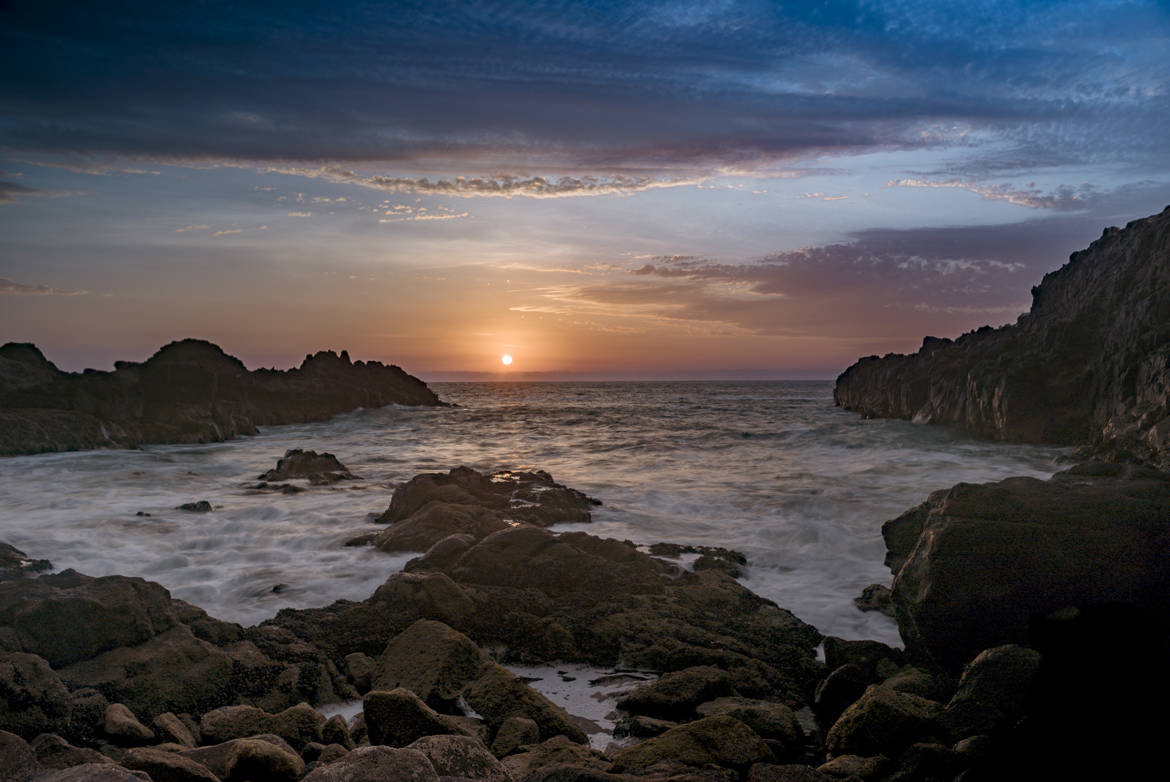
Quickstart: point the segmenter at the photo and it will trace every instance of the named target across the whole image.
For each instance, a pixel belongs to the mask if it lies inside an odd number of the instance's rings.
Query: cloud
[[[0,181],[0,204],[6,204],[15,202],[21,198],[33,196],[40,196],[45,194],[45,191],[40,190],[12,182]]]
[[[289,217],[300,218],[312,218],[312,212],[295,211],[291,211],[287,213]]]
[[[74,173],[96,176],[108,176],[117,174],[130,175],[161,175],[162,171],[137,168],[126,168],[107,161],[85,160],[49,161],[44,159],[27,161],[39,167],[64,170]]]
[[[1091,184],[1084,184],[1078,187],[1063,185],[1052,191],[1045,192],[1030,183],[1022,189],[1008,184],[986,185],[956,179],[945,181],[934,181],[910,178],[887,181],[886,187],[962,189],[975,193],[988,200],[1003,200],[1010,203],[1034,209],[1075,210],[1086,208],[1090,199],[1096,195],[1096,190]]]
[[[88,291],[76,289],[62,289],[42,284],[31,285],[20,283],[0,277],[0,294],[33,295],[64,296],[71,296],[86,295]]]
[[[332,167],[318,168],[272,166],[265,169],[272,173],[300,176],[336,183],[350,184],[393,193],[436,195],[466,198],[483,197],[512,198],[517,197],[538,198],[557,198],[586,196],[627,195],[647,190],[693,185],[703,180],[698,178],[657,179],[645,176],[578,177],[570,176],[545,177],[502,174],[491,176],[456,177],[449,179],[411,178],[361,174],[352,170]]]
[[[198,231],[210,229],[211,226],[207,224],[201,224],[197,225],[189,225],[174,229],[176,232],[180,233],[194,231]]]

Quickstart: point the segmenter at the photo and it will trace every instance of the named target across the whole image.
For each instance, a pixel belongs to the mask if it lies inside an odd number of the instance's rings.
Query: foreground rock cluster
[[[307,357],[298,369],[248,371],[241,362],[207,341],[188,339],[168,344],[144,363],[117,362],[114,372],[65,373],[59,370],[32,344],[8,343],[0,347],[0,456],[104,447],[130,447],[150,443],[192,443],[220,441],[258,433],[256,427],[323,420],[362,407],[373,408],[390,404],[421,405],[442,404],[423,382],[396,367],[374,362],[351,362],[347,352],[322,351]]]
[[[1124,774],[1158,742],[1159,721],[1134,722],[1143,705],[1169,695],[1167,628],[1170,474],[1094,462],[1041,481],[1022,478],[940,492],[883,527],[894,584],[889,596],[907,647],[826,637],[734,580],[745,562],[735,552],[662,544],[643,550],[627,542],[547,529],[557,522],[588,522],[595,501],[538,471],[484,474],[465,468],[417,476],[397,489],[377,531],[358,540],[393,551],[426,550],[363,602],[341,601],[320,610],[286,610],[255,628],[221,622],[143,579],[44,573],[51,565],[0,545],[0,780],[306,780],[310,782],[450,778],[512,782],[670,780],[717,782],[987,780]],[[585,663],[638,673],[642,683],[617,698],[612,742],[598,725],[564,712],[504,666],[509,663]],[[285,455],[274,479],[348,474],[335,456],[302,451]],[[361,700],[354,720],[326,716],[310,705]],[[699,555],[689,570],[675,558],[684,552]]]
[[[917,354],[872,356],[860,360],[839,376],[833,396],[837,404],[871,417],[905,418],[958,426],[979,435],[1001,440],[1087,446],[1096,457],[1114,461],[1142,461],[1162,469],[1170,468],[1170,206],[1160,214],[1132,222],[1123,229],[1109,228],[1085,250],[1073,253],[1067,265],[1047,275],[1033,291],[1033,307],[1014,324],[995,329],[985,327],[953,340],[927,337]]]

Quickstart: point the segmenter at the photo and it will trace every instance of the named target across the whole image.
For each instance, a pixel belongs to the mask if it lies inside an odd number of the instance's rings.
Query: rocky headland
[[[977,435],[1000,440],[1084,446],[1095,458],[1146,463],[1161,469],[1170,468],[1170,206],[1163,213],[1129,223],[1124,229],[1110,227],[1086,249],[1072,254],[1067,264],[1046,276],[1032,291],[1032,307],[1014,323],[1000,328],[984,327],[953,340],[927,337],[917,354],[863,357],[836,380],[835,403],[870,417],[902,418],[957,426]]]
[[[306,357],[299,369],[249,371],[240,360],[223,352],[217,345],[201,340],[187,339],[168,344],[143,363],[117,362],[114,371],[61,372],[32,344],[10,343],[0,346],[0,456],[105,447],[122,448],[154,443],[192,443],[215,442],[258,433],[259,426],[319,421],[359,408],[375,408],[391,404],[440,406],[440,400],[424,383],[396,366],[375,362],[351,361],[347,352],[322,351]]]

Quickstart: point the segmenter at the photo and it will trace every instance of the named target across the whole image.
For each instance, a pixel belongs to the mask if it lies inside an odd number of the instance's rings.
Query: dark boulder
[[[285,481],[291,479],[307,479],[313,484],[326,484],[357,478],[333,454],[325,452],[318,454],[315,450],[289,449],[278,461],[275,468],[259,475],[261,481]]]

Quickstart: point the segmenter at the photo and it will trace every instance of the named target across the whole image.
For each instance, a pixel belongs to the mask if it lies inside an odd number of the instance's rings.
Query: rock
[[[558,735],[563,735],[578,743],[587,743],[587,737],[568,714],[531,688],[505,668],[493,662],[484,664],[479,677],[466,688],[464,696],[468,704],[478,713],[494,733],[508,718],[517,716],[529,718],[537,724],[542,740]]]
[[[867,675],[860,665],[848,663],[836,668],[819,684],[815,692],[812,708],[821,725],[832,725],[849,706],[858,700],[873,681],[872,677]]]
[[[175,753],[147,747],[140,747],[128,751],[121,760],[121,765],[129,769],[146,772],[154,782],[220,782],[219,778],[203,765],[195,761]]]
[[[318,766],[327,765],[348,755],[353,747],[348,748],[339,744],[328,744],[323,747],[317,760]]]
[[[920,667],[912,666],[904,666],[882,680],[882,685],[895,691],[907,693],[940,702],[946,701],[953,692],[953,688],[943,677],[937,676]]]
[[[424,754],[412,749],[396,749],[385,746],[358,747],[340,759],[318,767],[304,778],[304,782],[383,782],[388,779],[397,782],[438,782],[438,776]]]
[[[898,761],[898,775],[905,779],[952,779],[963,767],[963,760],[957,752],[949,747],[935,742],[920,742],[912,745],[904,751]]]
[[[41,733],[54,730],[67,723],[69,718],[68,691],[46,661],[37,655],[16,652],[8,653],[0,652],[0,730],[10,731],[30,740]]]
[[[421,619],[391,639],[377,661],[373,679],[373,687],[382,691],[402,687],[409,689],[432,708],[450,710],[468,684],[478,677],[486,659],[478,646],[465,635],[440,622]]]
[[[62,769],[88,763],[113,763],[113,761],[94,749],[75,747],[59,735],[49,733],[45,733],[36,737],[31,744],[33,750],[40,765],[47,768]]]
[[[900,666],[904,661],[904,655],[902,651],[876,641],[868,640],[848,640],[830,636],[824,639],[825,664],[827,669],[832,670],[847,664],[854,664],[860,667],[866,677],[874,678],[877,674],[877,666],[883,660],[889,660]]]
[[[846,710],[828,732],[826,745],[833,755],[853,754],[866,756],[895,753],[918,740],[931,735],[938,730],[937,719],[941,709],[939,704],[914,695],[898,692],[879,685],[871,685],[860,699]]]
[[[727,715],[715,715],[686,724],[636,745],[616,751],[612,757],[615,771],[637,773],[664,762],[679,763],[688,766],[701,767],[711,764],[744,771],[754,763],[771,761],[773,757],[765,742],[753,731],[741,722]]]
[[[510,717],[502,722],[497,731],[491,746],[491,751],[495,757],[502,758],[517,751],[523,746],[539,743],[539,728],[533,720],[525,717]]]
[[[0,542],[0,581],[19,578],[50,570],[52,566],[48,560],[30,558],[22,551],[4,542]]]
[[[251,706],[243,705],[224,707],[204,713],[199,729],[205,742],[221,743],[236,738],[244,738],[265,733],[275,734],[287,742],[297,752],[309,742],[322,740],[326,718],[304,702],[274,715]]]
[[[106,708],[104,720],[104,733],[113,743],[123,746],[134,746],[152,742],[155,738],[154,732],[140,722],[129,708],[120,703],[114,703]]]
[[[860,611],[877,611],[891,617],[895,617],[895,611],[891,601],[891,595],[890,588],[883,584],[874,583],[864,588],[862,594],[853,600]]]
[[[291,479],[307,479],[314,484],[326,484],[357,478],[333,454],[324,452],[319,454],[314,450],[288,449],[283,457],[279,459],[275,468],[259,476],[260,481],[283,481]]]
[[[151,777],[143,771],[133,771],[112,763],[87,763],[63,769],[43,772],[35,776],[30,782],[151,782]]]
[[[0,782],[20,782],[38,770],[39,764],[35,753],[26,741],[17,735],[0,729]]]
[[[704,717],[723,713],[742,722],[767,741],[777,760],[794,760],[803,752],[804,735],[794,711],[783,704],[779,703],[735,697],[727,697],[704,703],[697,707],[696,714]]]
[[[671,720],[685,719],[694,715],[696,705],[731,694],[731,678],[727,672],[711,666],[697,666],[665,674],[650,684],[641,685],[618,700],[618,707],[630,712]]]
[[[188,747],[194,747],[197,743],[190,729],[177,716],[170,712],[165,712],[155,717],[152,724],[156,735],[161,739]]]
[[[279,737],[271,734],[263,734],[244,739],[234,739],[223,743],[182,751],[180,755],[204,766],[224,782],[252,779],[295,780],[303,773],[304,763],[293,749]]]
[[[325,745],[336,744],[348,750],[353,749],[355,745],[348,728],[345,718],[336,714],[327,719],[321,730],[321,740]]]
[[[257,433],[259,426],[327,420],[335,415],[361,407],[374,408],[390,404],[443,405],[423,383],[397,367],[375,362],[350,362],[348,355],[324,351],[307,357],[298,369],[248,371],[241,362],[209,342],[188,339],[166,345],[144,363],[116,362],[114,372],[61,373],[31,346],[9,343],[0,348],[0,455],[106,447],[132,447],[145,443],[176,442],[216,442]]]
[[[824,774],[837,779],[844,778],[855,778],[863,780],[879,780],[891,766],[891,760],[883,755],[871,756],[867,757],[858,755],[839,755],[819,766],[817,770]]]
[[[68,701],[69,709],[69,719],[66,737],[74,741],[85,743],[92,743],[102,735],[105,721],[105,712],[110,702],[98,691],[88,688],[81,688],[70,693]]]
[[[212,504],[206,500],[201,500],[181,504],[175,509],[189,512],[202,513],[207,513],[213,510]]]
[[[360,651],[345,656],[345,666],[347,679],[355,688],[359,694],[363,694],[372,689],[372,681],[376,665],[374,659]]]
[[[561,734],[538,744],[524,746],[521,752],[515,753],[501,759],[502,764],[516,781],[523,779],[533,772],[553,766],[564,765],[600,771],[608,771],[612,764],[600,753],[585,745],[574,742]]]
[[[993,484],[962,484],[931,496],[919,540],[894,579],[893,596],[900,631],[910,653],[954,672],[983,649],[1007,643],[1026,644],[1029,626],[1037,618],[1068,607],[1121,603],[1158,614],[1170,607],[1170,558],[1153,556],[1151,552],[1170,550],[1170,475],[1121,465],[1086,464],[1058,473],[1047,481],[1013,477]]]
[[[795,764],[779,765],[768,763],[757,763],[750,768],[747,777],[747,782],[836,782],[837,778],[806,765]]]
[[[435,771],[442,778],[454,778],[476,780],[486,780],[490,782],[512,782],[511,777],[503,766],[481,742],[476,739],[464,736],[428,736],[419,739],[410,744],[408,748],[420,751],[427,757]]]
[[[1090,446],[1098,455],[1119,461],[1143,461],[1170,469],[1170,359],[1170,208],[1157,215],[1132,222],[1123,230],[1109,230],[1086,250],[1073,253],[1065,266],[1048,274],[1033,292],[1032,308],[1012,325],[967,333],[955,341],[927,338],[918,354],[862,358],[837,379],[834,402],[869,417],[896,417],[959,426],[975,434],[1002,440]]]
[[[966,666],[951,702],[974,701],[989,703],[1010,717],[1021,713],[1032,681],[1040,666],[1041,656],[1036,650],[1014,645],[1006,645],[985,650]]]
[[[56,669],[115,648],[143,643],[179,623],[168,592],[160,585],[137,578],[114,576],[93,578],[68,569],[60,573],[0,582],[0,626],[9,626],[21,651],[39,655]]]
[[[437,713],[409,690],[400,688],[390,691],[374,690],[367,694],[363,702],[363,711],[370,744],[403,747],[424,736],[462,733],[461,727],[452,720]]]

